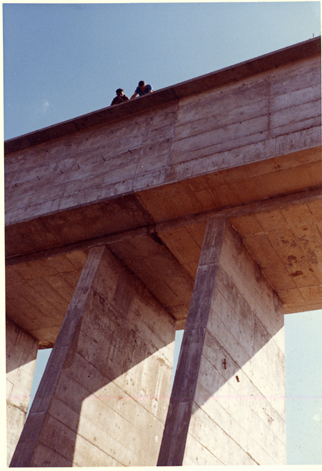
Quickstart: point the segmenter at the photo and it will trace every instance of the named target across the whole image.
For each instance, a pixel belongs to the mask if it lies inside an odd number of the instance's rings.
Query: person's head
[[[138,85],[140,89],[144,90],[146,85],[145,82],[146,81],[140,81],[138,84]]]
[[[120,89],[120,88],[116,90],[117,97],[118,96],[123,96],[124,94],[124,93],[123,89]]]

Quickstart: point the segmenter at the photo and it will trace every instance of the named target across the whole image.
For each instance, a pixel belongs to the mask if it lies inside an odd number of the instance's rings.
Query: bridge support
[[[283,314],[319,309],[322,305],[321,169],[321,38],[314,39],[169,87],[116,107],[109,107],[5,142],[6,202],[6,315],[44,347],[55,346],[13,457],[10,466],[112,466],[285,464],[284,349]],[[170,394],[175,324],[186,327],[174,385]]]
[[[138,279],[119,263],[104,246],[91,249],[50,358],[22,434],[11,463],[11,467],[105,466],[121,466],[156,465],[157,458],[169,401],[171,381],[175,325],[173,320]]]
[[[221,218],[208,223],[201,254],[172,393],[158,461],[159,466],[202,465],[212,465],[285,464],[286,448],[285,444],[284,365],[283,310],[278,298],[269,286],[235,231]]]
[[[38,342],[30,335],[18,326],[11,320],[7,317],[6,322],[6,362],[7,408],[7,464],[9,465],[20,436],[23,429],[29,404],[30,395],[38,348]]]

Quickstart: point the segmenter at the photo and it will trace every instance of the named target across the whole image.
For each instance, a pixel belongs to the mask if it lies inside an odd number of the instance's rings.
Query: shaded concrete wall
[[[8,155],[5,160],[6,184],[6,224],[13,224],[53,213],[123,195],[259,161],[321,145],[320,55],[281,66],[275,69],[211,89],[185,98],[161,105],[149,110],[57,139]],[[314,175],[320,163],[310,162],[307,170]]]
[[[29,403],[38,348],[38,341],[24,331],[8,318],[6,320],[6,385],[7,389],[6,393],[7,405],[7,464],[9,464],[17,444],[25,422]]]
[[[237,233],[228,225],[225,230],[222,245],[218,244],[211,248],[204,242],[179,360],[158,465],[245,465],[254,464],[269,465],[286,463],[285,419],[284,341],[283,314],[281,303],[243,245]],[[212,251],[219,258],[218,269],[207,275],[214,258]],[[195,296],[203,306],[193,306]],[[217,237],[215,231],[213,236],[208,238],[208,242]]]
[[[174,322],[144,286],[104,248],[91,249],[59,335],[57,339],[12,462],[11,466],[121,466],[156,465],[170,394],[175,327]]]

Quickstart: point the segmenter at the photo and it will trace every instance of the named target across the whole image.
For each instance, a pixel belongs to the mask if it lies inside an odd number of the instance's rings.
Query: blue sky
[[[10,138],[109,106],[117,88],[122,87],[128,96],[132,95],[139,80],[144,80],[157,90],[311,38],[320,34],[319,2],[296,2],[260,3],[198,3],[108,4],[3,4],[4,48],[4,84],[5,140]]]
[[[9,3],[3,5],[4,68],[4,138],[8,139],[109,106],[117,88],[122,87],[128,96],[132,95],[140,79],[159,89],[277,50],[320,35],[320,2],[196,3],[60,4],[39,4]],[[288,464],[322,464],[322,378],[321,357],[322,310],[317,313],[304,313],[285,316],[286,336],[286,379]]]

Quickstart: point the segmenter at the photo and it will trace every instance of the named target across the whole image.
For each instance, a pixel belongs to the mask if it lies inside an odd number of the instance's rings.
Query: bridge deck
[[[322,226],[321,103],[320,42],[319,38],[154,93],[147,96],[8,141],[5,145],[6,199],[7,315],[47,347],[54,343],[75,287],[89,247],[104,243],[138,277],[182,327],[187,314],[207,218],[226,215],[271,285],[282,300],[286,313],[322,308]]]

